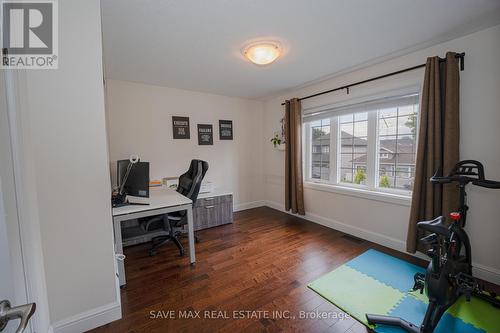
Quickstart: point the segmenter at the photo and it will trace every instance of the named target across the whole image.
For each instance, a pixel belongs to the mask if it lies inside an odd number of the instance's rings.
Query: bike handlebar
[[[432,183],[443,184],[451,183],[453,181],[451,177],[442,177],[435,175],[431,177],[430,180]]]
[[[472,182],[472,184],[483,187],[493,189],[500,189],[500,181],[486,180],[484,174],[484,169],[483,165],[479,162],[474,160],[465,160],[457,163],[454,167],[452,171],[446,177],[442,176],[438,176],[440,170],[436,171],[436,173],[430,179],[431,183],[444,184],[455,182],[466,184]]]
[[[471,182],[474,183],[472,184],[479,186],[487,188],[496,189],[500,189],[500,182],[496,181],[488,180],[476,180]]]

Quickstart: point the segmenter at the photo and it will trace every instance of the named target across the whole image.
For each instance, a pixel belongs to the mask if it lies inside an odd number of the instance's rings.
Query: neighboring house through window
[[[306,181],[319,182],[327,184],[360,187],[375,191],[391,191],[409,194],[412,189],[415,172],[416,141],[418,110],[418,93],[413,93],[400,96],[394,96],[343,107],[333,108],[318,112],[304,112],[304,120],[306,175]]]

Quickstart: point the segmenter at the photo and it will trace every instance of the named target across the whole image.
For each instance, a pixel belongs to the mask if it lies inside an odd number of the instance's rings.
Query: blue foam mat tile
[[[400,259],[395,258],[391,256],[372,249],[370,249],[361,255],[349,261],[346,265],[383,283],[396,289],[402,292],[406,292],[412,288],[413,284],[413,279],[408,279],[409,276],[413,276],[416,272],[424,273],[425,269]]]
[[[427,308],[427,304],[411,296],[407,295],[403,299],[388,315],[393,316],[400,317],[417,325],[420,325],[425,315],[425,312]],[[485,333],[485,331],[474,327],[470,324],[463,322],[461,319],[454,317],[445,312],[434,332],[435,333],[450,333],[454,332],[467,333]],[[403,329],[382,325],[380,325],[375,328],[375,332],[380,333],[404,333]]]

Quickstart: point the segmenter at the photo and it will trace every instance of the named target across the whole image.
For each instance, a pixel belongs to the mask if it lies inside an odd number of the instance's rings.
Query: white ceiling
[[[102,0],[103,41],[106,76],[111,79],[134,81],[183,89],[250,98],[261,98],[391,54],[441,41],[485,27],[500,23],[500,0],[494,0],[241,0]],[[257,38],[279,40],[285,45],[286,54],[268,67],[259,67],[248,62],[239,53],[244,43]]]

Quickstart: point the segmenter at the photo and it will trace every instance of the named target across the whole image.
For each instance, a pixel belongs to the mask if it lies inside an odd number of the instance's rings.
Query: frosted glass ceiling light
[[[279,44],[275,42],[258,42],[250,44],[243,48],[242,52],[245,57],[255,64],[260,65],[266,65],[271,63],[275,61],[281,54],[281,49]]]

